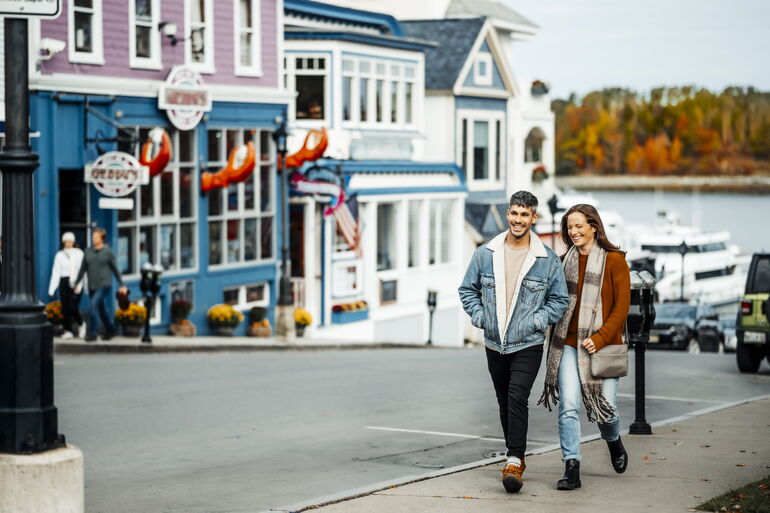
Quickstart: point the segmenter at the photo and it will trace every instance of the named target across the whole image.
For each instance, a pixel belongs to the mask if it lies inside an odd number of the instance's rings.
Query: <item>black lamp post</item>
[[[146,316],[142,343],[152,343],[150,332],[150,320],[154,305],[161,288],[160,278],[164,269],[160,264],[154,265],[148,262],[143,265],[141,270],[140,289],[144,296],[145,301]]]
[[[436,309],[437,303],[437,292],[434,290],[429,290],[428,293],[427,304],[429,312],[429,335],[427,345],[432,345],[432,336],[433,316]]]
[[[678,251],[682,257],[681,262],[681,273],[680,296],[680,301],[684,302],[684,279],[685,275],[684,270],[685,256],[689,251],[689,247],[686,242],[682,242],[682,244],[678,247]]]
[[[551,216],[552,224],[551,238],[552,248],[555,252],[555,244],[556,224],[555,217],[557,213],[562,211],[565,209],[558,207],[558,197],[554,194],[547,202]]]
[[[278,117],[275,121],[278,126],[272,134],[276,147],[277,155],[277,166],[280,171],[281,189],[281,231],[282,235],[281,250],[281,276],[279,282],[278,306],[285,310],[278,316],[277,329],[279,334],[286,336],[290,333],[293,320],[287,311],[293,303],[290,278],[289,245],[289,211],[288,206],[289,182],[285,162],[287,151],[287,132],[285,119]]]
[[[0,453],[37,453],[64,446],[64,436],[58,434],[57,410],[54,405],[53,352],[53,333],[44,313],[44,307],[35,294],[35,275],[33,187],[33,174],[38,164],[38,155],[31,152],[29,140],[28,39],[26,19],[4,18],[5,76],[5,144],[0,155],[0,169],[2,173],[2,264],[0,268],[0,282],[3,287],[0,298]]]

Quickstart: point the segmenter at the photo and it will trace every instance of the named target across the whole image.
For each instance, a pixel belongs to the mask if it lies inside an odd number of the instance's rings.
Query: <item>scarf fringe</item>
[[[543,392],[537,404],[539,405],[542,404],[547,408],[549,412],[552,411],[551,401],[554,407],[559,400],[559,392],[558,385],[546,384]]]
[[[584,384],[581,387],[582,398],[589,422],[594,422],[605,423],[617,416],[616,411],[603,395],[603,389],[602,385]]]

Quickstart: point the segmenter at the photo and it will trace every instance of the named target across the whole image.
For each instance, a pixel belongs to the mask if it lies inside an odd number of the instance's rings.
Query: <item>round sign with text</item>
[[[85,182],[94,184],[95,188],[105,196],[116,197],[122,197],[130,195],[139,185],[149,183],[149,168],[143,165],[133,156],[127,153],[114,151],[106,153],[98,158],[94,163],[85,165]]]

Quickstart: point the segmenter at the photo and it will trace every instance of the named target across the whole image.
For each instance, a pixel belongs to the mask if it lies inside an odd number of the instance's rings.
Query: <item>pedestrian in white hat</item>
[[[65,232],[61,237],[62,246],[55,256],[49,286],[49,295],[53,297],[58,287],[62,310],[64,330],[62,338],[78,337],[79,327],[84,323],[80,314],[79,306],[82,289],[82,284],[75,286],[75,281],[83,260],[84,253],[76,244],[75,235],[71,232]]]

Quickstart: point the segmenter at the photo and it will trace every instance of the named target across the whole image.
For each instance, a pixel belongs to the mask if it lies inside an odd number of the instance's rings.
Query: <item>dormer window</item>
[[[493,67],[492,55],[488,53],[479,53],[475,59],[473,69],[474,77],[473,81],[475,85],[482,86],[491,86],[493,82],[493,75],[492,71]]]

